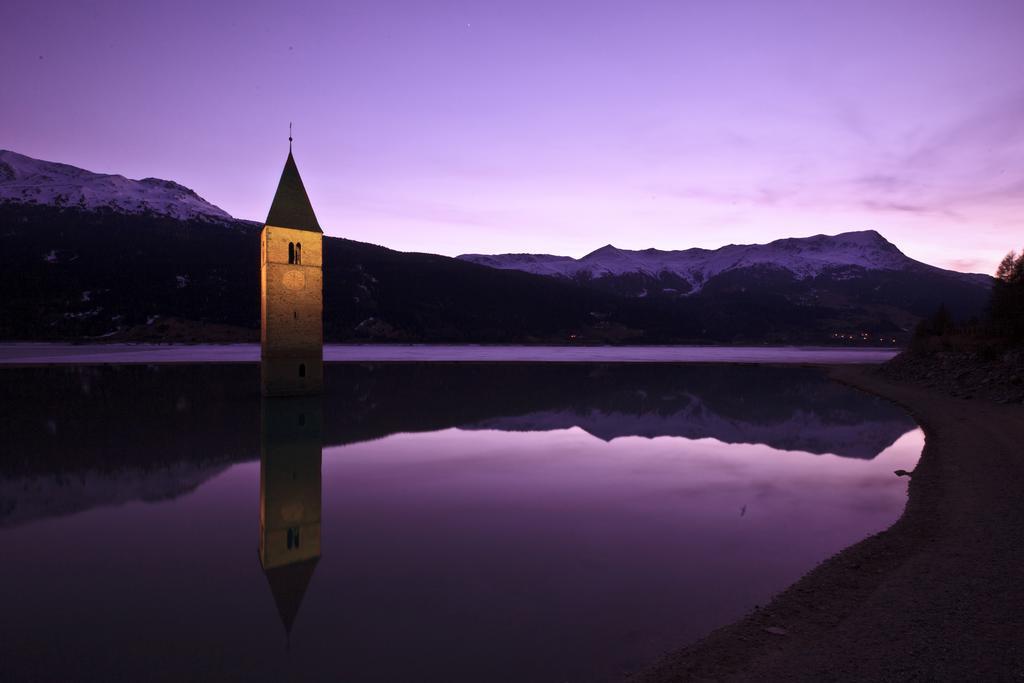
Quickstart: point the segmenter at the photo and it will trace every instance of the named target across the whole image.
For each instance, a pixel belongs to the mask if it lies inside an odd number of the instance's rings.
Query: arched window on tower
[[[293,265],[296,261],[296,254],[295,247],[294,243],[290,242],[288,246],[288,263]]]
[[[305,364],[300,364],[298,368],[298,376],[301,378],[305,378],[306,374],[306,368]]]
[[[301,264],[301,243],[296,243],[295,248],[295,264]]]

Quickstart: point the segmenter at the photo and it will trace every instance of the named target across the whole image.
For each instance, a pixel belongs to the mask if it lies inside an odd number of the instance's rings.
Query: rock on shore
[[[980,398],[1003,404],[1024,404],[1024,350],[997,350],[982,348],[971,350],[942,350],[927,352],[907,351],[883,365],[880,371],[888,379],[910,383],[937,390],[955,397],[967,399]]]

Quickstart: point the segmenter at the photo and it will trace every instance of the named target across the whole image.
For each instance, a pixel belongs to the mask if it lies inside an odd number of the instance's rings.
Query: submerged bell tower
[[[321,393],[323,382],[323,310],[322,232],[303,184],[291,150],[292,138],[289,134],[289,151],[274,199],[261,234],[261,381],[263,396],[307,395]]]

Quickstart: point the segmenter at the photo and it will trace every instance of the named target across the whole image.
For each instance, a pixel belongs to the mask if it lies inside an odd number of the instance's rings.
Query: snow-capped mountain
[[[852,277],[859,271],[940,270],[909,258],[875,230],[867,230],[833,235],[817,235],[812,237],[780,239],[763,245],[729,245],[713,250],[695,248],[675,251],[652,249],[630,251],[607,245],[580,258],[539,254],[461,255],[460,259],[499,269],[511,269],[578,280],[637,275],[672,286],[671,291],[686,294],[698,293],[713,278],[727,272],[751,268],[763,268],[786,271],[799,281],[827,273],[834,277]],[[985,276],[962,275],[981,284],[986,282]],[[646,295],[646,289],[636,293]]]
[[[333,237],[325,237],[325,290],[334,304],[325,308],[325,328],[336,341],[528,342],[549,341],[635,343],[898,343],[906,340],[918,321],[944,305],[955,319],[983,316],[993,278],[943,270],[912,260],[875,232],[867,231],[716,249],[626,251],[607,246],[579,259],[545,255],[463,256],[461,260],[426,254],[407,254]],[[197,326],[212,340],[249,339],[259,314],[252,288],[258,284],[259,224],[235,219],[178,183],[155,179],[129,180],[0,150],[0,277],[12,314],[0,317],[0,339],[97,338],[120,333],[131,339],[173,338],[182,333],[195,340]],[[211,229],[192,230],[195,220],[207,223]]]
[[[85,210],[105,209],[127,214],[151,214],[183,220],[195,219],[219,222],[234,220],[229,214],[201,197],[192,190],[172,181],[155,178],[132,180],[120,175],[100,174],[65,164],[39,160],[8,150],[0,150],[0,202],[6,202],[79,208]]]

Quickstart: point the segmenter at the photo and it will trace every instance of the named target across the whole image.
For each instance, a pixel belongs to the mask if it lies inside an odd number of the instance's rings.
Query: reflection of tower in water
[[[321,552],[321,435],[322,407],[320,397],[297,397],[293,398],[265,398],[262,403],[260,489],[260,525],[259,556],[284,627],[289,635]]]

